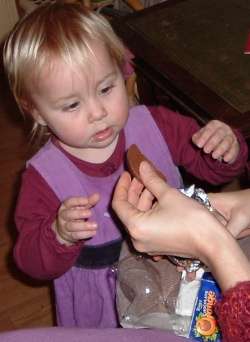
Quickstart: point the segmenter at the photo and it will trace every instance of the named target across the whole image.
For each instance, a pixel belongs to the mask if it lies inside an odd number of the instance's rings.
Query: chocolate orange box
[[[189,333],[189,337],[193,339],[193,340],[210,342],[218,342],[222,341],[220,330],[217,323],[214,313],[214,308],[216,301],[220,298],[221,292],[216,282],[212,276],[210,272],[205,272],[201,279],[201,283],[196,300],[192,316]]]

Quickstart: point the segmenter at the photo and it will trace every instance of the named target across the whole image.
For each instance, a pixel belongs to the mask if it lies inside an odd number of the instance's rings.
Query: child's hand
[[[62,203],[58,211],[57,217],[52,226],[52,229],[55,231],[58,241],[63,244],[70,245],[80,240],[89,238],[93,237],[96,233],[97,227],[97,223],[89,220],[91,216],[91,207],[96,205],[100,198],[99,194],[96,193],[88,197],[73,197],[66,200]]]
[[[192,140],[195,145],[202,149],[206,154],[211,153],[213,159],[220,159],[227,163],[233,163],[236,159],[238,155],[239,151],[239,144],[237,138],[231,128],[226,124],[220,121],[216,120],[212,120],[192,136]]]

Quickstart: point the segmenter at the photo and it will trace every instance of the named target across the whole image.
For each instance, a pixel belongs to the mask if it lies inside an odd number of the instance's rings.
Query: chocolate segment
[[[139,167],[142,161],[146,161],[152,165],[155,169],[157,173],[162,179],[166,181],[166,177],[162,174],[162,172],[155,168],[151,161],[146,158],[141,152],[137,146],[137,145],[134,144],[130,146],[127,152],[127,158],[128,170],[132,176],[137,178],[140,182],[141,180],[139,171]]]

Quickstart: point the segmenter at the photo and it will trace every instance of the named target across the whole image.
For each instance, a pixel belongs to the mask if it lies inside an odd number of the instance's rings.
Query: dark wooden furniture
[[[159,93],[163,98],[167,97],[179,106],[187,113],[192,115],[202,122],[212,119],[219,119],[241,129],[246,138],[250,138],[250,56],[243,53],[250,27],[250,2],[245,0],[169,0],[160,5],[152,7],[118,20],[114,20],[113,25],[118,34],[135,55],[135,65],[139,80],[139,86],[147,84],[153,85],[148,94],[156,93],[159,102]],[[155,100],[149,97],[142,96],[142,101],[151,102]]]

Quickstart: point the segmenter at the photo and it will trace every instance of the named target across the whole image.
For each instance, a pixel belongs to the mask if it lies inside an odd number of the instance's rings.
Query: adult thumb
[[[154,168],[150,163],[146,161],[142,161],[139,168],[140,176],[142,181],[145,186],[157,199],[161,197],[170,187],[163,178],[163,177],[159,175],[159,171]]]

